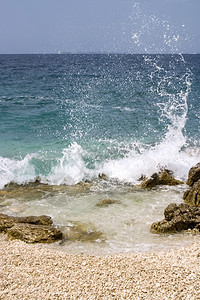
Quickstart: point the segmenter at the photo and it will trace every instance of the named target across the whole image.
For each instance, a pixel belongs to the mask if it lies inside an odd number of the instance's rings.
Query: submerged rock
[[[200,179],[200,163],[197,164],[189,170],[188,178],[187,183],[190,187],[191,186]]]
[[[32,200],[45,197],[46,196],[54,196],[58,194],[59,193],[74,194],[79,193],[84,193],[89,191],[92,185],[92,183],[84,182],[80,182],[75,185],[50,185],[46,183],[42,183],[39,177],[36,177],[35,181],[33,181],[26,183],[22,184],[18,184],[14,182],[11,182],[5,186],[1,191],[0,189],[0,200],[10,199],[15,198],[19,198],[27,200]]]
[[[105,199],[96,204],[96,206],[101,207],[106,207],[112,204],[118,204],[122,203],[118,200],[109,199]]]
[[[0,214],[0,232],[7,233],[9,237],[15,239],[19,239],[28,243],[35,243],[39,242],[44,243],[50,243],[62,239],[62,232],[54,227],[51,217],[47,216],[42,216],[36,217],[38,216],[18,217],[8,216],[4,214]]]
[[[191,207],[188,205],[184,203],[178,205],[176,204],[172,204],[168,205],[164,212],[165,219],[161,221],[153,223],[151,227],[151,232],[154,233],[168,233],[179,232],[183,230],[194,229],[200,230],[200,208],[195,207]]]
[[[167,185],[172,186],[176,185],[183,184],[183,182],[174,178],[171,171],[164,169],[158,173],[154,173],[150,178],[142,182],[140,186],[143,188],[152,188],[158,185]]]
[[[75,241],[88,242],[93,242],[102,241],[103,236],[103,232],[96,230],[96,229],[92,223],[85,224],[77,222],[71,222],[71,225],[67,226],[63,229],[63,234],[64,238],[61,243],[62,244],[68,241],[75,242]]]

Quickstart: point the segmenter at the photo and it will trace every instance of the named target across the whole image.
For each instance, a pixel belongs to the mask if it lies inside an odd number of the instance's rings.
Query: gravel
[[[48,249],[38,245],[25,244],[25,243],[17,240],[13,241],[8,241],[2,233],[0,236],[0,299],[21,299],[96,299],[160,299],[186,299],[190,300],[195,299],[200,299],[200,244],[196,244],[177,250],[156,253],[103,256],[79,255],[71,255],[52,249]]]

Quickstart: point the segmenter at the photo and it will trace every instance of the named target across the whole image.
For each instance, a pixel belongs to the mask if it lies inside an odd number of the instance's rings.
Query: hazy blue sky
[[[72,52],[112,52],[141,53],[176,52],[193,53],[200,52],[200,0],[140,0],[136,1],[132,0],[83,0],[0,0],[0,53],[54,53],[59,51]]]

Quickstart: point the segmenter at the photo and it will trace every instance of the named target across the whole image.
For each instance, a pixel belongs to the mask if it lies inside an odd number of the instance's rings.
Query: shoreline
[[[1,267],[0,272],[1,276],[0,287],[0,299],[112,299],[200,299],[200,243],[193,244],[178,250],[171,250],[159,252],[138,253],[100,256],[94,256],[86,254],[74,255],[64,253],[58,250],[45,248],[38,244],[26,244],[18,240],[8,241],[5,235],[0,234],[0,263]]]

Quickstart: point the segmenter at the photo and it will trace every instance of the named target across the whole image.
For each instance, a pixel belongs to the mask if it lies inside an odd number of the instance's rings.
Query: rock
[[[165,169],[163,170],[162,170],[158,173],[154,173],[151,177],[143,182],[142,183],[140,186],[143,188],[152,188],[156,186],[157,185],[167,185],[172,186],[176,185],[183,184],[183,182],[174,178],[171,171]]]
[[[200,207],[200,178],[198,181],[194,183],[192,187],[188,190],[186,190],[183,196],[183,200],[188,204],[191,206],[193,206]]]
[[[163,170],[159,175],[159,184],[162,185],[167,185],[172,186],[176,185],[183,184],[183,182],[179,180],[178,180],[173,177],[171,172],[167,170]]]
[[[5,185],[3,189],[1,190],[0,191],[0,200],[10,199],[12,198],[19,199],[17,198],[28,200],[39,199],[45,197],[48,193],[48,196],[53,196],[59,194],[57,193],[72,194],[81,193],[85,193],[89,191],[92,185],[92,183],[86,182],[80,182],[75,185],[51,185],[44,183],[40,183],[40,178],[36,178],[35,181],[22,184],[18,184],[14,182],[10,182],[9,184]]]
[[[108,178],[106,174],[102,173],[98,175],[99,179],[107,180]]]
[[[102,242],[103,233],[100,231],[96,230],[96,229],[93,224],[89,223],[88,224],[84,224],[77,222],[71,222],[71,225],[66,227],[62,230],[63,232],[64,238],[61,243],[62,244],[68,241],[75,242],[73,241],[90,242],[96,242],[97,240],[101,240]]]
[[[18,217],[9,216],[0,213],[0,231],[5,231],[7,227],[8,228],[9,228],[13,226],[17,223],[27,223],[37,225],[49,225],[49,226],[53,224],[51,217],[43,215],[42,216],[38,216]]]
[[[159,184],[159,175],[156,173],[152,175],[150,179],[148,179],[141,183],[141,187],[144,188],[152,188]]]
[[[200,163],[197,164],[189,170],[188,179],[186,183],[190,186],[191,186],[200,179]]]
[[[25,223],[17,223],[12,227],[7,230],[7,235],[12,239],[19,239],[27,243],[51,243],[56,241],[62,239],[62,232],[52,226],[42,225],[36,225]]]
[[[107,199],[105,199],[96,204],[96,206],[100,207],[104,207],[108,206],[112,204],[120,204],[121,202],[117,200]]]
[[[194,229],[200,229],[200,208],[195,207],[191,207],[184,203],[182,203],[178,205],[176,204],[172,204],[168,205],[164,212],[165,219],[161,221],[153,223],[151,227],[151,232],[156,233],[168,233],[179,232],[183,230]]]
[[[51,217],[47,216],[42,216],[36,217],[38,216],[18,217],[8,216],[4,214],[0,214],[0,232],[7,233],[9,237],[16,238],[20,239],[28,243],[44,242],[49,243],[53,242],[57,240],[62,239],[62,232],[54,227]]]

